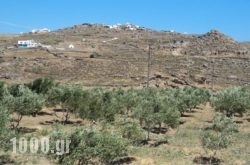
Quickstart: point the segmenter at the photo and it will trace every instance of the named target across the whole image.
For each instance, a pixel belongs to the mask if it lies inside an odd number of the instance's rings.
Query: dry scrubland
[[[63,85],[77,84],[86,89],[90,89],[94,87],[101,87],[107,90],[122,88],[126,90],[132,87],[138,89],[145,87],[147,82],[149,44],[150,46],[150,73],[149,86],[162,89],[171,88],[197,87],[211,89],[215,91],[228,87],[239,86],[249,87],[250,77],[250,68],[249,43],[239,43],[226,35],[214,30],[202,35],[184,34],[167,31],[156,31],[142,28],[135,31],[130,30],[125,27],[120,30],[110,29],[105,26],[84,24],[44,34],[0,35],[0,80],[4,82],[9,86],[19,83],[27,83],[41,77],[49,77]],[[213,151],[203,149],[201,141],[201,133],[203,128],[210,125],[212,120],[217,114],[214,107],[210,103],[206,102],[181,115],[179,127],[171,128],[164,124],[162,133],[156,133],[151,128],[150,139],[146,145],[129,145],[127,154],[131,161],[126,162],[132,165],[191,165],[196,157],[212,155]],[[246,112],[243,116],[235,115],[233,119],[239,125],[239,132],[233,136],[232,143],[228,148],[217,151],[216,157],[222,160],[221,164],[230,165],[250,165],[250,113]],[[23,128],[21,135],[29,138],[33,136],[39,137],[48,136],[53,132],[52,127],[53,123],[60,122],[65,113],[57,110],[62,108],[59,104],[52,107],[44,106],[36,117],[24,116],[18,127]],[[9,164],[36,164],[40,165],[49,164],[54,165],[55,163],[42,154],[17,154],[1,151],[0,155],[5,155],[15,162],[9,161]],[[91,119],[83,119],[74,113],[70,113],[70,122],[62,126],[64,131],[69,133],[78,128],[105,130],[102,122],[93,123]],[[9,48],[19,40],[32,39],[43,44],[52,45],[51,49],[43,48],[21,49]],[[117,124],[127,117],[118,113],[115,117],[114,123],[105,125],[107,130],[113,132],[118,131]],[[4,164],[4,156],[0,156],[0,164]],[[69,49],[68,44],[74,44],[75,49]],[[143,137],[147,135],[147,129],[143,129]],[[132,112],[128,116],[133,116]]]

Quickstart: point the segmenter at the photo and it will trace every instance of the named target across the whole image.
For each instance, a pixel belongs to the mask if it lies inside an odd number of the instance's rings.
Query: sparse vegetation
[[[56,45],[64,40],[61,39],[52,37],[48,37],[44,39],[43,39],[41,43],[41,44],[48,45]]]
[[[46,112],[41,113],[41,115],[52,115],[53,117],[61,117],[59,123],[51,125],[54,130],[43,129],[27,135],[27,137],[36,136],[40,137],[45,136],[50,137],[50,146],[54,147],[57,139],[69,139],[73,142],[70,145],[70,152],[62,155],[48,154],[47,156],[59,164],[112,164],[113,162],[122,161],[124,156],[139,154],[142,149],[150,150],[160,153],[160,150],[167,150],[162,153],[173,155],[173,158],[167,157],[162,160],[181,159],[185,155],[182,150],[173,149],[173,146],[184,145],[183,147],[195,144],[201,139],[200,147],[204,147],[205,151],[213,151],[213,154],[207,154],[203,157],[197,157],[192,161],[197,162],[204,160],[211,163],[224,161],[223,157],[216,156],[218,152],[226,152],[220,149],[230,150],[229,146],[233,144],[234,136],[236,132],[243,135],[243,133],[238,132],[240,125],[236,125],[232,118],[234,116],[228,114],[226,109],[232,105],[237,108],[232,114],[239,113],[245,114],[248,108],[247,99],[249,95],[248,91],[242,88],[228,89],[218,92],[214,92],[200,88],[188,87],[181,89],[160,89],[154,88],[132,89],[107,89],[101,88],[85,89],[80,86],[74,85],[63,85],[57,84],[49,79],[42,78],[31,82],[32,83],[8,85],[4,83],[0,83],[0,121],[0,132],[1,149],[10,149],[10,144],[9,139],[13,136],[26,133],[19,131],[19,125],[24,122],[22,117],[32,115],[37,118],[44,106],[53,108]],[[207,116],[202,116],[202,113],[215,113],[202,110],[210,99],[216,113],[219,112],[212,121],[210,125],[202,130],[201,136],[199,136],[199,129],[207,120]],[[191,112],[193,116],[201,113],[198,119],[186,116],[181,117],[181,113],[186,114]],[[194,126],[189,120],[198,120],[200,126]],[[80,117],[81,123],[73,122],[74,117]],[[61,108],[58,116],[53,113],[55,109]],[[186,122],[181,126],[179,122],[185,118]],[[54,123],[59,121],[52,120],[46,123]],[[218,110],[217,107],[223,107],[225,110]],[[171,149],[165,149],[166,145]],[[191,133],[187,132],[192,128]],[[169,135],[170,130],[174,131]],[[52,127],[47,124],[47,128]],[[133,153],[136,149],[138,153]],[[83,120],[85,124],[81,125]],[[237,98],[242,101],[235,100]]]

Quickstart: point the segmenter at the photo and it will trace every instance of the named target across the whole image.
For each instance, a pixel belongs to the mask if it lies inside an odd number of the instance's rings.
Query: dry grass
[[[156,148],[148,147],[133,147],[131,150],[131,155],[145,159],[149,158],[153,160],[153,164],[158,165],[190,165],[194,164],[193,159],[198,156],[208,156],[211,152],[206,153],[201,144],[200,137],[200,129],[209,124],[209,123],[213,118],[215,114],[210,106],[206,105],[207,106],[201,106],[200,109],[191,114],[193,117],[187,117],[183,120],[187,121],[176,130],[170,132],[168,136],[169,144],[163,145]],[[243,124],[240,124],[240,132],[236,134],[233,144],[226,149],[221,150],[217,152],[218,158],[222,159],[224,165],[230,165],[228,164],[237,165],[245,165],[249,164],[250,160],[250,149],[249,145],[250,143],[249,139],[250,133],[250,123],[243,119]],[[140,165],[140,162],[137,163]]]
[[[169,139],[167,144],[163,144],[157,147],[147,146],[129,146],[129,155],[137,159],[130,164],[132,165],[193,165],[193,159],[198,156],[207,156],[213,152],[206,153],[201,144],[200,139],[200,129],[209,124],[209,123],[213,118],[215,114],[209,103],[200,107],[193,112],[186,115],[190,117],[182,117],[182,120],[186,122],[176,129],[170,130],[165,134],[155,134],[151,133],[151,140]],[[236,134],[232,145],[227,148],[217,152],[217,157],[223,160],[223,165],[248,165],[250,162],[250,128],[249,116],[247,114],[242,118],[235,118],[236,121],[242,121],[243,123],[239,125],[240,132]],[[56,117],[52,109],[43,109],[44,114],[36,117],[24,117],[24,118],[20,126],[23,127],[38,129],[35,132],[24,135],[28,137],[34,135],[40,137],[51,131],[51,124],[45,125],[41,124],[47,121],[61,120],[57,117]],[[14,159],[21,164],[30,164],[44,165],[44,163],[49,164],[54,164],[43,157],[38,155],[34,155],[26,154],[22,155],[18,154],[16,155],[10,154]],[[87,127],[91,123],[75,118],[73,114],[71,117],[71,121],[81,121],[81,124],[79,123],[64,126],[65,131],[71,131],[75,128],[80,126]],[[62,116],[62,112],[57,112],[57,116]]]

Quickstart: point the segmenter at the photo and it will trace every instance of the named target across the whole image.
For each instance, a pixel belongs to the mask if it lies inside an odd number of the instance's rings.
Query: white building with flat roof
[[[35,34],[38,33],[36,34],[45,33],[49,33],[50,31],[50,29],[46,28],[42,28],[44,29],[33,29],[31,32]]]
[[[37,44],[34,40],[19,40],[18,43],[18,48],[34,48],[38,46],[38,42]]]

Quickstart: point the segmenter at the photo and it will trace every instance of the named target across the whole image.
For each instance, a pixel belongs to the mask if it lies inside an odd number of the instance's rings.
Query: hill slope
[[[127,25],[111,26],[95,24],[82,24],[48,33],[44,34],[26,34],[15,36],[1,37],[0,44],[1,59],[0,68],[0,79],[11,83],[28,81],[38,77],[48,76],[64,83],[78,83],[87,86],[141,86],[145,85],[147,80],[149,46],[150,44],[150,85],[157,86],[203,85],[211,84],[223,86],[232,84],[233,85],[239,84],[248,85],[249,75],[249,67],[248,50],[246,45],[239,43],[218,31],[214,30],[202,35],[183,34],[172,31],[156,31],[132,25]],[[34,39],[35,41],[47,46],[43,48],[20,49],[9,47],[16,44],[18,40],[26,40],[28,39]],[[74,45],[74,49],[69,48],[70,43]]]

